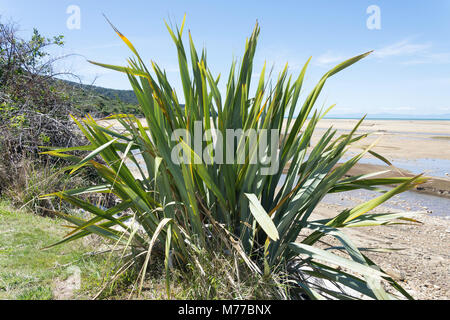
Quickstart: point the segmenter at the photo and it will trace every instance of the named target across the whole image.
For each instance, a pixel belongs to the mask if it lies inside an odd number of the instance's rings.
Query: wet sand
[[[380,171],[390,170],[382,177],[397,176],[414,176],[421,173],[430,178],[428,182],[418,187],[416,191],[428,194],[450,198],[450,121],[392,120],[365,120],[358,130],[357,134],[371,133],[368,137],[353,145],[348,152],[349,157],[360,152],[378,139],[381,140],[371,149],[390,161],[397,168],[389,167],[380,160],[368,154],[350,171],[348,175],[357,175]],[[337,130],[337,136],[348,133],[357,125],[358,120],[348,119],[323,119],[318,123],[316,131],[313,137],[313,147],[328,128],[332,127]]]
[[[413,177],[417,175],[406,170],[394,167],[388,167],[385,165],[378,165],[359,163],[352,168],[348,173],[348,176],[356,176],[373,172],[389,171],[385,173],[377,176],[377,178],[396,177]],[[413,191],[419,192],[425,194],[433,195],[443,197],[450,199],[450,179],[442,177],[432,177],[425,175],[429,178],[427,182],[416,187]],[[422,171],[423,172],[427,170],[424,167]]]

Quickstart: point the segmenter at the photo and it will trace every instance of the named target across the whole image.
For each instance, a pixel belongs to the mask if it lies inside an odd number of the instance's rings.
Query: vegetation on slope
[[[80,114],[90,114],[97,117],[105,117],[113,114],[122,113],[127,113],[137,115],[137,116],[142,115],[137,105],[138,103],[135,95],[132,90],[118,90],[83,84],[67,81],[59,81],[64,87],[66,91],[71,92],[71,102],[73,106],[78,112]]]
[[[44,37],[35,29],[30,39],[23,39],[17,34],[18,27],[12,23],[3,24],[0,20],[0,129],[2,133],[0,137],[0,195],[7,198],[20,207],[26,206],[37,212],[43,213],[40,207],[51,209],[60,208],[58,204],[39,200],[39,196],[49,192],[48,186],[73,187],[95,178],[91,175],[83,175],[82,179],[68,181],[60,170],[68,163],[63,159],[57,161],[53,158],[40,154],[44,147],[55,145],[69,147],[85,144],[86,140],[80,134],[69,114],[80,116],[89,113],[95,116],[101,117],[120,112],[136,113],[136,98],[132,99],[130,91],[118,91],[83,85],[58,79],[61,73],[53,69],[54,63],[59,58],[48,55],[47,49],[52,46],[64,46],[64,36]],[[122,97],[128,102],[119,101]]]

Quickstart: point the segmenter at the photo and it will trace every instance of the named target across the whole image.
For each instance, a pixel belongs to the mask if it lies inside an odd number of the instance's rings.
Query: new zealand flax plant
[[[386,159],[372,151],[373,144],[346,162],[342,160],[350,146],[368,136],[356,133],[363,120],[349,133],[338,136],[336,130],[329,128],[313,147],[311,141],[316,125],[327,112],[316,110],[315,104],[326,82],[329,78],[367,56],[370,52],[352,58],[340,64],[325,74],[311,92],[300,102],[304,79],[310,58],[296,78],[289,75],[287,66],[279,75],[274,85],[269,87],[264,66],[255,88],[251,87],[253,76],[253,61],[260,29],[258,23],[246,43],[245,52],[239,66],[233,60],[223,96],[220,89],[220,76],[214,76],[207,63],[206,50],[198,54],[189,32],[189,60],[182,38],[185,24],[179,29],[166,25],[177,49],[183,100],[171,86],[164,71],[153,61],[149,70],[132,43],[113,26],[114,30],[134,54],[126,67],[91,62],[96,65],[126,74],[139,101],[139,108],[145,116],[145,121],[131,114],[116,114],[105,119],[120,123],[122,131],[98,122],[88,115],[82,120],[73,118],[90,144],[86,146],[69,149],[51,149],[45,153],[73,160],[75,164],[69,168],[72,174],[86,165],[94,168],[105,184],[54,193],[47,197],[58,197],[92,214],[92,219],[84,220],[70,214],[56,213],[74,225],[73,230],[60,244],[96,234],[141,250],[142,261],[141,284],[153,256],[158,254],[164,259],[167,275],[172,267],[182,268],[188,264],[203,269],[195,253],[217,250],[217,240],[225,246],[224,254],[235,254],[250,271],[265,277],[290,269],[285,283],[314,299],[331,298],[345,299],[359,297],[381,299],[400,297],[413,299],[408,293],[363,253],[345,234],[341,229],[404,223],[418,223],[412,217],[418,213],[370,213],[373,209],[394,196],[426,181],[421,177],[377,178],[382,172],[350,177],[346,174],[367,152],[388,163]],[[358,189],[380,191],[379,197],[340,213],[332,219],[313,220],[310,215],[328,193],[342,193]],[[214,129],[223,133],[227,130],[255,130],[256,140],[242,134],[234,144],[227,143],[225,134],[216,136],[214,146],[222,145],[224,155],[236,154],[232,163],[215,161],[211,145],[214,140],[212,133],[200,139],[200,149],[191,147],[190,136],[194,136],[199,123],[205,130]],[[278,151],[269,147],[277,168],[268,174],[267,163],[254,162],[255,146],[263,137],[260,131],[280,136]],[[120,201],[112,208],[101,208],[79,197],[90,193],[113,193]],[[323,249],[318,246],[326,235],[335,237],[343,246]],[[175,162],[172,156],[177,147],[180,154],[193,161]],[[126,222],[134,219],[144,232],[138,232]],[[78,158],[70,153],[75,150],[87,152],[86,158]],[[311,279],[327,280],[336,286],[323,286]],[[389,191],[378,186],[391,185],[397,186]],[[189,135],[173,137],[181,129]],[[193,150],[206,150],[203,155]],[[390,295],[384,290],[390,286]]]

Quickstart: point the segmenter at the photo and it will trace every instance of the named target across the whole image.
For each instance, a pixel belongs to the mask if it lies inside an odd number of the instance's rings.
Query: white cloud
[[[437,110],[442,113],[450,113],[450,107],[438,107]]]
[[[429,63],[440,64],[446,64],[450,63],[450,53],[424,53],[418,57],[414,59],[403,62],[403,64],[408,65],[431,64]]]
[[[382,59],[394,57],[409,57],[412,59],[403,63],[406,64],[431,63],[437,61],[445,61],[445,59],[450,59],[450,54],[443,53],[439,54],[430,52],[432,45],[431,43],[413,43],[409,38],[387,46],[386,46],[374,51],[371,57],[373,58]],[[326,67],[343,61],[349,58],[351,56],[346,56],[329,51],[321,55],[315,60],[315,64],[319,66]]]
[[[450,64],[450,52],[434,52],[432,42],[420,43],[416,43],[411,40],[411,37],[403,40],[378,49],[373,52],[370,58],[377,59],[398,58],[403,60],[400,64],[407,65],[432,64]],[[331,50],[314,59],[315,64],[322,67],[329,67],[330,65],[339,63],[349,58],[351,56],[333,53]]]
[[[417,108],[408,106],[398,106],[400,107],[395,107],[395,112],[408,112],[417,111]],[[389,112],[393,111],[393,108],[389,108],[383,107],[379,109],[383,112]]]
[[[381,59],[393,57],[406,58],[401,64],[407,65],[430,64],[446,64],[450,63],[450,52],[433,52],[432,49],[433,46],[431,42],[425,43],[413,43],[410,38],[384,47],[374,51],[372,57]]]
[[[326,53],[321,55],[315,60],[315,64],[319,66],[328,66],[331,64],[335,64],[343,61],[346,59],[341,55],[337,55],[330,51],[329,51]]]
[[[379,58],[383,58],[397,56],[411,56],[422,53],[426,52],[432,47],[432,43],[422,43],[424,44],[413,43],[408,39],[395,43],[374,51],[373,56]]]

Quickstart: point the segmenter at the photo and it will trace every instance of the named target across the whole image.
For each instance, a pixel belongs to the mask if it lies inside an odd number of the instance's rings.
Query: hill
[[[83,114],[89,113],[98,116],[106,116],[115,113],[128,113],[143,116],[143,115],[138,106],[138,101],[133,90],[120,90],[107,88],[91,85],[87,85],[69,81],[61,80],[66,87],[66,91],[70,94],[74,107],[79,110]],[[184,109],[184,104],[179,105]]]
[[[91,85],[87,85],[64,80],[57,80],[58,84],[64,87],[64,90],[67,94],[73,106],[83,114],[89,113],[95,116],[106,116],[115,113],[128,113],[140,115],[137,98],[132,90],[119,90],[100,87]]]
[[[136,105],[138,104],[138,101],[133,90],[119,90],[107,88],[91,85],[81,85],[83,89],[87,90],[88,91],[92,91],[98,93],[99,95],[112,100],[119,100],[125,104]],[[74,85],[78,85],[75,82]]]

